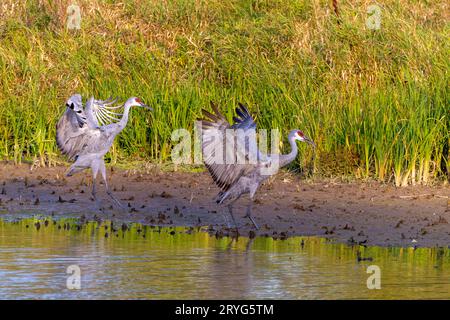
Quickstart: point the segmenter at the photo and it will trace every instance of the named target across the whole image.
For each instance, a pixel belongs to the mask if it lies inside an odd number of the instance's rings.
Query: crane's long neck
[[[289,137],[289,142],[291,146],[291,150],[290,153],[280,155],[279,162],[280,160],[280,167],[283,167],[287,165],[291,162],[297,157],[298,151],[298,147],[294,138],[293,137]]]
[[[132,105],[126,103],[124,107],[124,110],[123,115],[121,119],[118,123],[121,129],[124,129],[127,124],[129,117],[129,112],[131,108]]]

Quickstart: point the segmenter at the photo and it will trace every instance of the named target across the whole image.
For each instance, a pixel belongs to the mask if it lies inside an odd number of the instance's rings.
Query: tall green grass
[[[101,98],[139,96],[156,109],[152,115],[143,111],[133,110],[129,126],[118,138],[111,153],[113,162],[139,158],[162,162],[170,161],[172,130],[180,128],[193,129],[194,121],[211,100],[216,101],[230,119],[238,101],[248,104],[262,128],[279,128],[285,133],[294,128],[302,129],[315,140],[318,146],[314,171],[326,176],[353,176],[364,179],[372,178],[401,185],[432,182],[437,178],[449,178],[449,114],[448,77],[449,27],[445,12],[446,1],[391,0],[383,2],[381,30],[367,30],[365,23],[369,1],[338,2],[339,18],[334,12],[330,1],[253,0],[93,1],[77,1],[81,7],[82,27],[80,31],[65,30],[66,8],[72,1],[29,0],[21,2],[5,0],[0,7],[0,153],[2,158],[17,161],[36,158],[42,165],[54,162],[59,156],[54,139],[56,121],[63,111],[65,98],[76,92]],[[305,167],[312,159],[310,148],[302,147],[297,166]]]

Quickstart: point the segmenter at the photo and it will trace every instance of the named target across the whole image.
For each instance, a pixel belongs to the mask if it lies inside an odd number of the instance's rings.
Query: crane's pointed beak
[[[305,136],[304,139],[304,141],[312,145],[314,149],[315,147],[316,149],[316,145],[309,137]]]
[[[151,111],[153,111],[153,108],[149,107],[148,105],[142,104],[140,106],[147,109]]]

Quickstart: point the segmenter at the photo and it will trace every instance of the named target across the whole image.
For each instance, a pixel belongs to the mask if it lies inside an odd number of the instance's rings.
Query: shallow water
[[[217,238],[205,232],[188,232],[188,228],[152,228],[135,224],[124,232],[119,225],[116,232],[111,232],[110,222],[100,224],[93,222],[83,224],[79,231],[75,220],[48,221],[47,227],[43,220],[24,219],[17,222],[0,221],[0,298],[29,299],[128,299],[132,298],[153,299],[270,299],[311,299],[354,298],[370,299],[419,298],[450,298],[450,250],[442,248],[409,248],[351,247],[341,244],[334,244],[321,238],[298,237],[285,240],[275,240],[271,238],[240,238],[236,241],[229,238]],[[66,283],[69,276],[66,272],[69,265],[77,265],[80,269],[81,289],[69,290]],[[371,265],[379,266],[381,273],[381,289],[367,289],[368,274],[366,269]],[[362,256],[374,260],[358,262],[357,254],[358,249]]]

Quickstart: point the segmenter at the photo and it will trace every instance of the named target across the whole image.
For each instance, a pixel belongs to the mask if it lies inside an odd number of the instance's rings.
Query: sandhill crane
[[[66,111],[58,122],[56,129],[56,140],[59,148],[62,153],[67,155],[70,160],[74,160],[66,175],[71,176],[76,173],[88,168],[92,169],[93,182],[92,193],[94,200],[98,203],[96,192],[96,178],[99,170],[103,178],[107,194],[119,207],[123,208],[119,200],[114,197],[107,184],[106,171],[104,160],[104,156],[109,150],[112,145],[115,138],[125,127],[128,121],[130,108],[134,106],[144,107],[151,110],[153,109],[144,104],[141,99],[134,97],[128,99],[123,106],[123,110],[123,114],[114,112],[117,109],[122,108],[122,106],[111,106],[118,100],[96,100],[92,97],[87,101],[84,110],[83,108],[81,95],[75,94],[68,99],[66,103]]]
[[[276,161],[277,168],[285,166],[294,160],[298,153],[297,140],[309,143],[315,148],[315,143],[300,130],[292,130],[287,137],[292,149],[289,154],[264,154],[258,148],[255,139],[240,139],[233,134],[231,140],[229,132],[250,136],[251,131],[256,132],[256,123],[245,106],[241,104],[236,109],[237,116],[233,118],[235,123],[231,126],[213,103],[212,106],[214,114],[202,109],[204,119],[200,119],[202,123],[201,127],[203,160],[214,181],[221,190],[215,199],[218,204],[222,204],[225,200],[229,200],[228,209],[237,230],[237,225],[233,213],[233,204],[244,194],[249,193],[250,202],[247,208],[246,214],[257,230],[259,228],[252,216],[252,206],[255,194],[259,186],[274,173],[266,169]],[[248,160],[253,155],[248,152],[253,153],[255,161],[251,164],[249,161],[239,162],[239,153],[244,153],[244,159]],[[234,159],[230,163],[229,158]],[[231,157],[224,159],[231,154]]]

